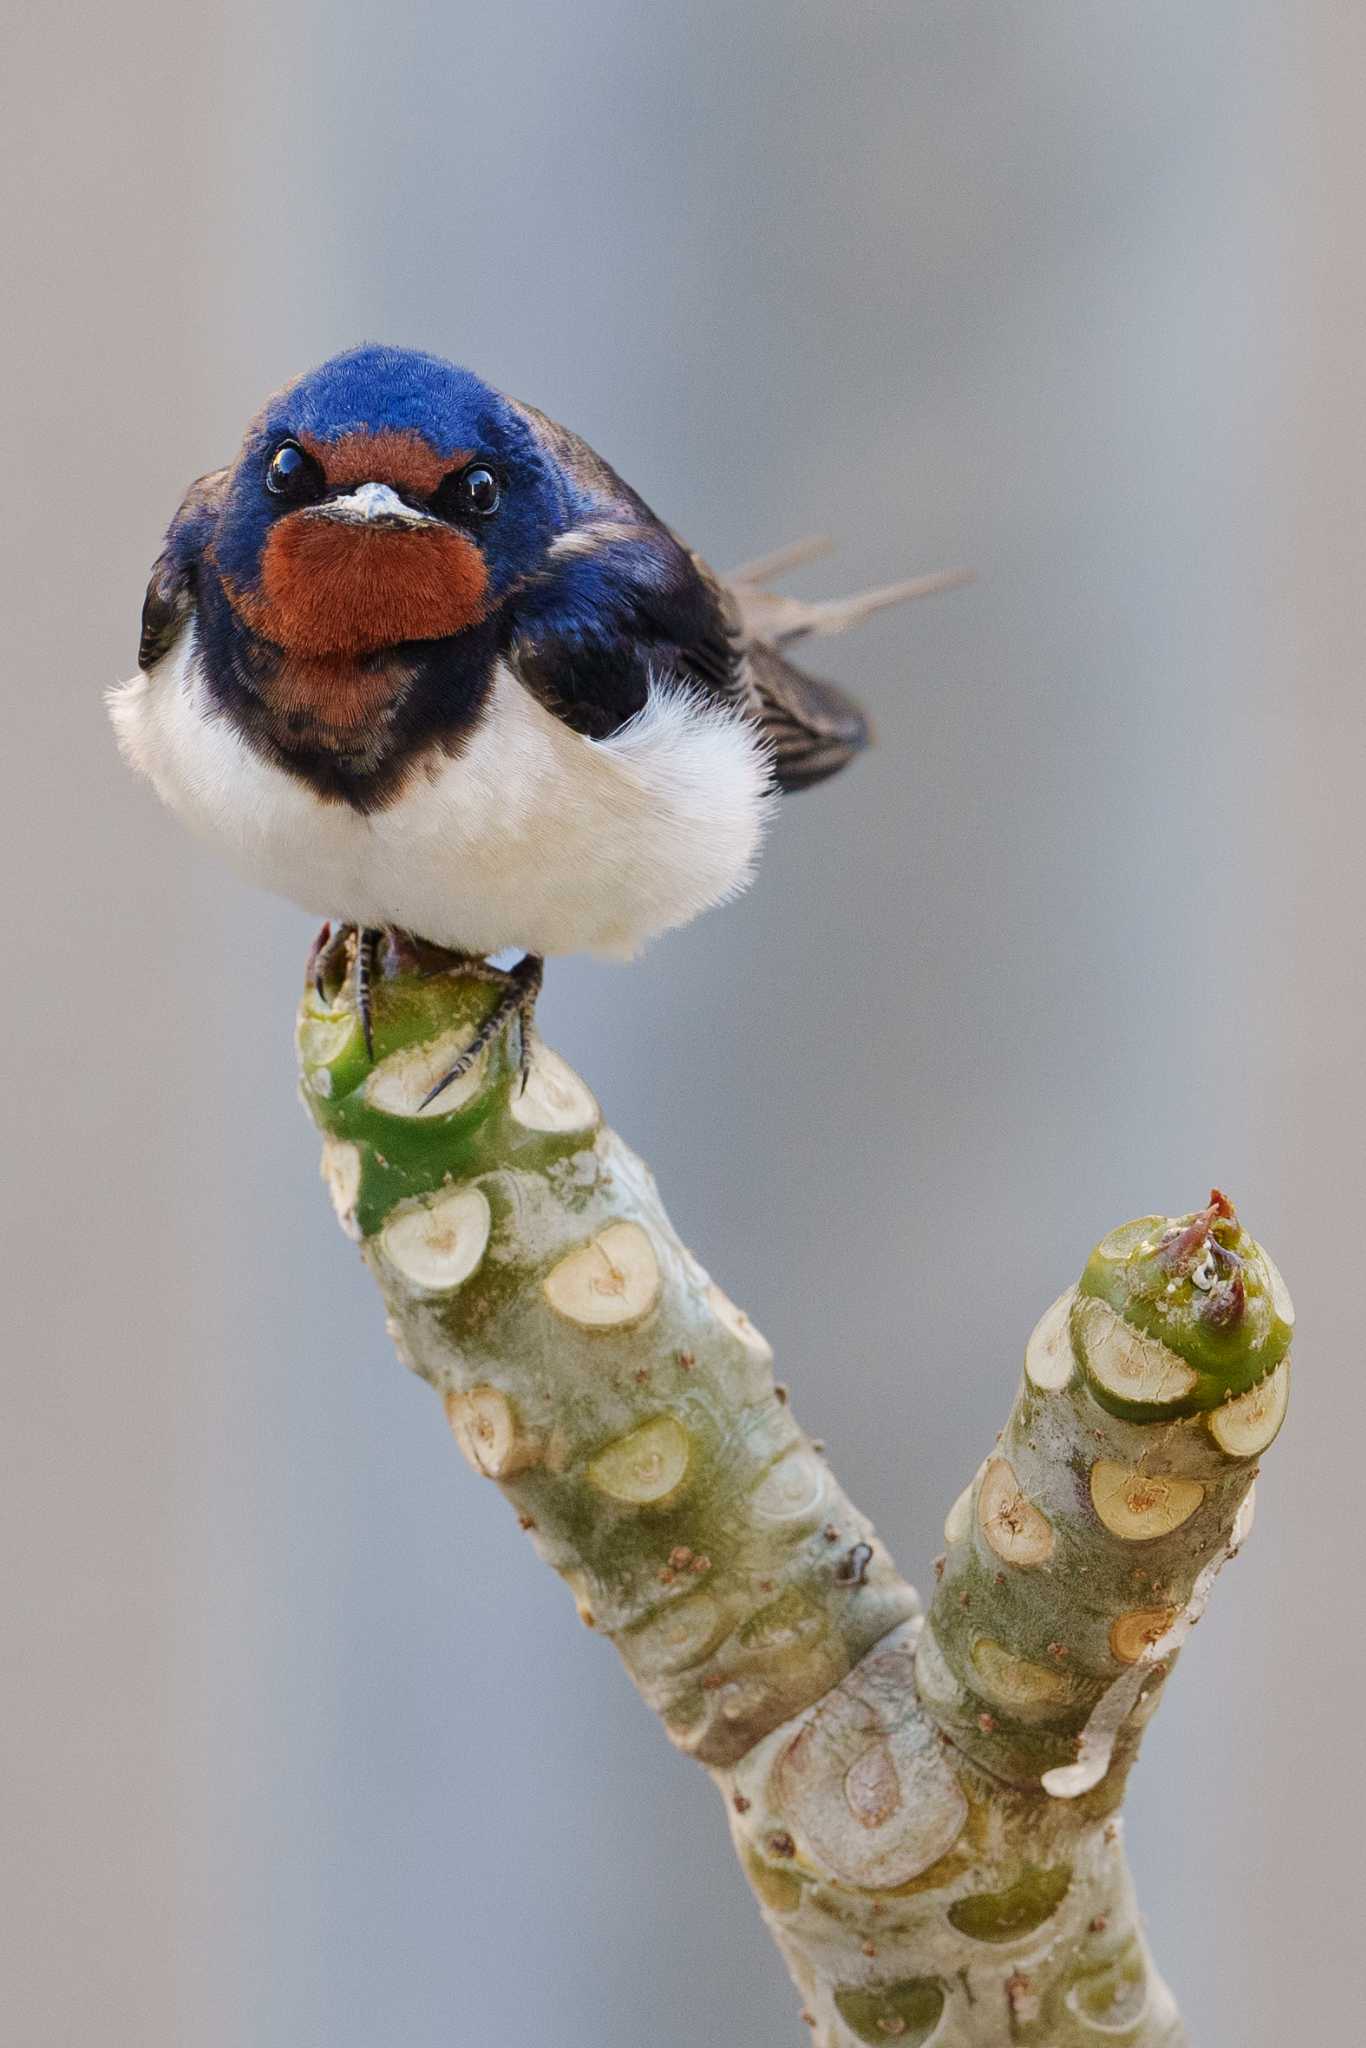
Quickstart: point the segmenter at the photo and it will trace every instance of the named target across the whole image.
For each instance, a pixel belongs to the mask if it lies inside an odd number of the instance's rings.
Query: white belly
[[[240,873],[313,912],[367,925],[393,924],[455,949],[485,954],[514,946],[545,955],[585,950],[622,956],[746,886],[772,801],[764,752],[750,724],[676,688],[653,689],[645,710],[613,739],[596,743],[570,731],[500,667],[483,718],[457,759],[434,755],[386,809],[365,817],[341,803],[329,803],[247,747],[224,717],[209,713],[189,631],[175,654],[110,695],[120,746],[189,827],[219,846]]]

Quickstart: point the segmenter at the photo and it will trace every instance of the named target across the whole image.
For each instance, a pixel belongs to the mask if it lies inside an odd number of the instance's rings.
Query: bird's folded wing
[[[796,669],[779,650],[788,643],[808,635],[828,635],[849,629],[882,609],[970,581],[967,571],[943,571],[874,588],[843,599],[815,601],[784,596],[765,588],[767,581],[830,552],[831,542],[821,535],[787,545],[714,579],[723,595],[732,638],[741,655],[752,708],[772,748],[776,781],[786,791],[801,789],[835,772],[872,740],[870,724],[858,705],[837,686]]]
[[[833,773],[870,742],[871,732],[866,716],[852,699],[831,683],[802,673],[766,642],[752,642],[747,652],[747,668],[758,720],[772,752],[775,778],[785,792],[797,791]]]

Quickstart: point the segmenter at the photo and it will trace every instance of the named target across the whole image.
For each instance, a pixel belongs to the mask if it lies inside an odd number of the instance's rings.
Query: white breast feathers
[[[342,803],[324,801],[309,786],[258,755],[208,701],[189,632],[168,659],[111,693],[111,714],[124,752],[189,827],[219,846],[240,873],[313,912],[373,926],[392,924],[457,950],[485,954],[514,946],[545,955],[585,950],[619,957],[744,888],[774,801],[763,743],[752,722],[663,677],[652,686],[645,709],[611,739],[595,743],[568,729],[500,665],[479,722],[454,758],[437,751],[416,760],[398,796],[368,817]]]

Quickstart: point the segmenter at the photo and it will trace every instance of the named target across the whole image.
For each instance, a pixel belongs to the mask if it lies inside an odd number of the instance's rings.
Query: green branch
[[[1039,1323],[1008,1427],[951,1514],[929,1617],[774,1385],[770,1347],[673,1234],[649,1172],[605,1125],[590,1091],[556,1054],[538,1046],[523,1090],[513,1045],[492,1046],[461,1081],[424,1109],[424,1096],[486,1015],[494,992],[430,953],[377,989],[372,1064],[348,993],[305,999],[298,1033],[305,1103],[325,1134],[324,1171],[342,1226],[364,1246],[401,1357],[435,1387],[468,1462],[502,1488],[539,1551],[567,1580],[583,1622],[610,1637],[673,1741],[707,1767],[723,1795],[737,1853],[797,1985],[819,2048],[868,2043],[1164,2048],[1185,2038],[1138,1924],[1115,1812],[1142,1730],[1216,1572],[1247,1531],[1256,1461],[1284,1415],[1292,1310],[1278,1274],[1223,1201],[1182,1219],[1146,1218],[1103,1239],[1078,1284]]]

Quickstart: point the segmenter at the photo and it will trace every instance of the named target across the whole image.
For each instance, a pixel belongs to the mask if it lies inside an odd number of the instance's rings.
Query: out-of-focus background
[[[1026,1332],[1109,1224],[1227,1187],[1280,1259],[1302,1313],[1292,1419],[1263,1476],[1258,1529],[1183,1661],[1132,1785],[1129,1836],[1155,1951],[1208,2048],[1348,2039],[1359,2015],[1362,1624],[1360,1211],[1366,1200],[1363,763],[1366,13],[1324,3],[716,5],[125,4],[31,9],[9,22],[3,160],[5,979],[3,1838],[0,1980],[14,2048],[376,2048],[638,2048],[793,2041],[796,2004],[752,1910],[706,1780],[669,1750],[606,1651],[456,1454],[431,1394],[393,1361],[371,1283],[337,1234],[294,1092],[289,1024],[310,927],[193,847],[117,759],[99,692],[129,672],[146,572],[185,482],[228,456],[258,399],[297,370],[364,336],[447,352],[576,426],[718,563],[825,528],[843,554],[795,583],[811,592],[967,561],[978,583],[828,647],[827,668],[867,698],[882,744],[843,779],[786,807],[753,894],[625,968],[555,967],[541,1018],[656,1168],[679,1227],[774,1340],[801,1414],[922,1584],[946,1508],[1004,1417]]]

